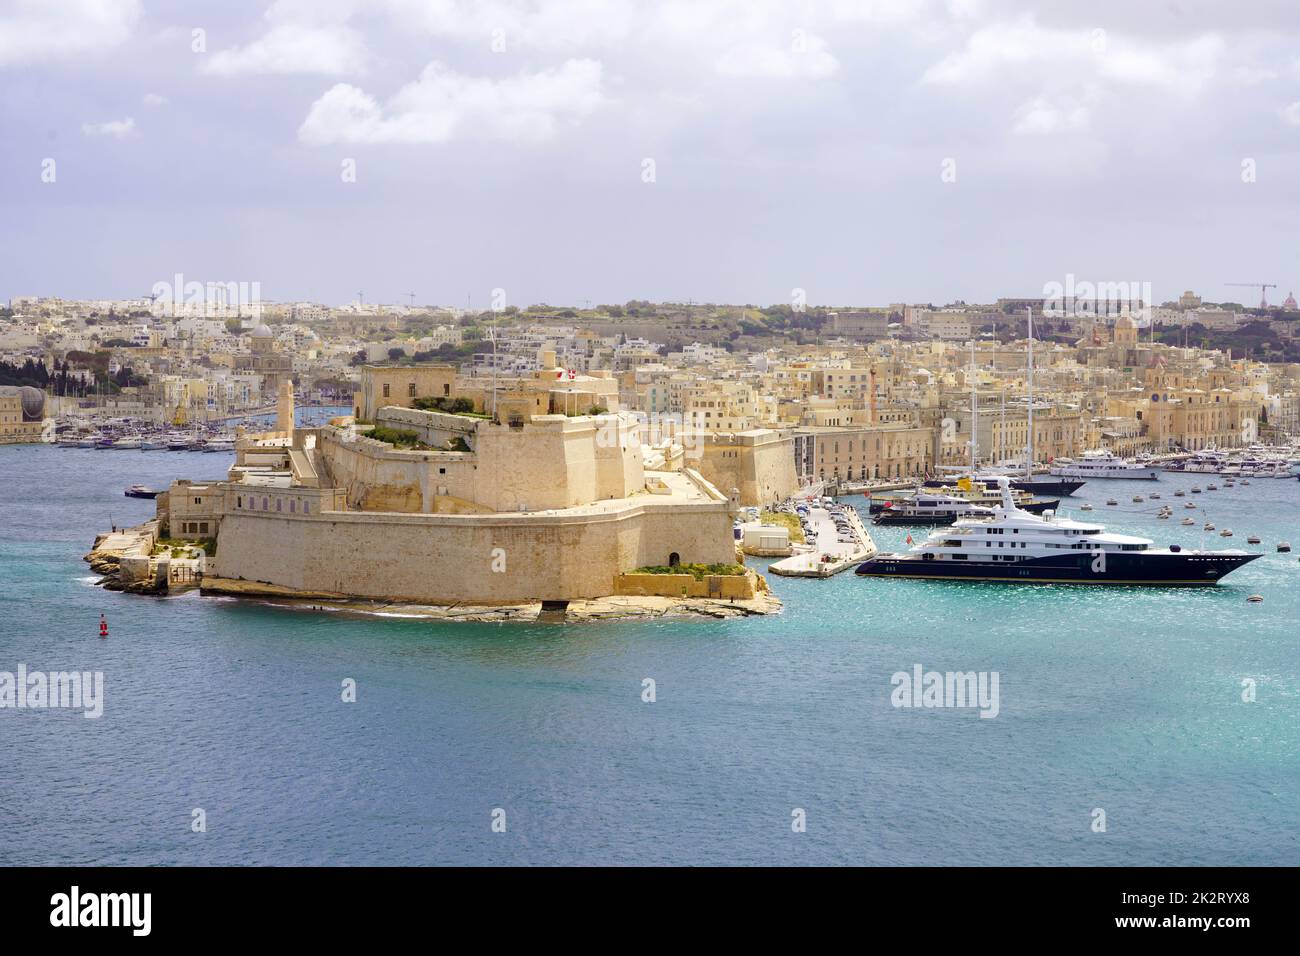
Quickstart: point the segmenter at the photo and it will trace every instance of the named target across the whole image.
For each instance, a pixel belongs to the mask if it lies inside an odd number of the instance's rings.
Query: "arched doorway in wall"
[[[680,556],[678,552],[672,552],[669,556],[668,563],[670,567],[676,567],[680,566]]]

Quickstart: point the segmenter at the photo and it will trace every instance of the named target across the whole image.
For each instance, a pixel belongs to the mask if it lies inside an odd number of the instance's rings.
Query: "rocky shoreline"
[[[737,618],[780,613],[783,606],[779,598],[765,589],[752,600],[734,600],[645,596],[613,596],[595,599],[570,601],[563,609],[549,609],[540,602],[503,605],[457,604],[437,605],[365,600],[328,592],[306,592],[255,582],[209,577],[204,579],[200,590],[203,595],[234,597],[292,609],[420,619],[484,622],[532,622],[581,623],[604,620],[623,620],[671,617]]]
[[[162,594],[168,591],[166,577],[151,570],[150,555],[159,536],[159,521],[153,520],[131,528],[118,529],[96,536],[91,550],[83,557],[93,572],[103,576],[98,584],[108,590],[142,594]]]

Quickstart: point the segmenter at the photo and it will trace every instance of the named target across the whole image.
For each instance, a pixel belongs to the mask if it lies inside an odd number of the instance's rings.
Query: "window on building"
[[[408,397],[416,397],[416,385],[413,381],[408,384]]]
[[[382,387],[382,395],[386,398],[390,397],[390,384],[386,383]]]

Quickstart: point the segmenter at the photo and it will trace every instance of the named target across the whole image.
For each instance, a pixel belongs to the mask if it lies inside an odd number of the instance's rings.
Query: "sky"
[[[802,294],[809,305],[972,302],[1041,294],[1050,282],[1149,282],[1157,303],[1192,288],[1210,300],[1258,301],[1258,292],[1224,283],[1277,283],[1271,302],[1300,287],[1295,223],[1300,212],[1300,5],[1292,2],[925,0],[274,0],[0,0],[0,294],[114,298],[145,295],[161,280],[258,283],[264,300],[420,302],[486,308],[492,303],[580,305],[638,300],[778,304]]]

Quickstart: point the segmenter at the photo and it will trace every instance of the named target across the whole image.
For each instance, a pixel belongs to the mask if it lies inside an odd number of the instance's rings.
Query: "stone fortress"
[[[703,476],[678,442],[642,445],[642,423],[619,408],[615,380],[552,368],[490,386],[458,381],[454,370],[444,366],[366,366],[356,398],[354,415],[317,428],[294,428],[293,388],[287,379],[281,383],[274,431],[240,434],[227,480],[205,484],[177,480],[157,501],[158,523],[172,539],[215,540],[215,556],[208,559],[203,588],[237,593],[377,600],[427,605],[553,603],[596,599],[619,594],[751,601],[767,592],[761,577],[740,570],[732,522],[742,495],[738,487],[722,491]],[[628,574],[638,568],[676,565],[728,565],[733,573],[716,575]],[[460,398],[456,413],[410,406]],[[754,466],[733,458],[729,475],[754,475]]]

